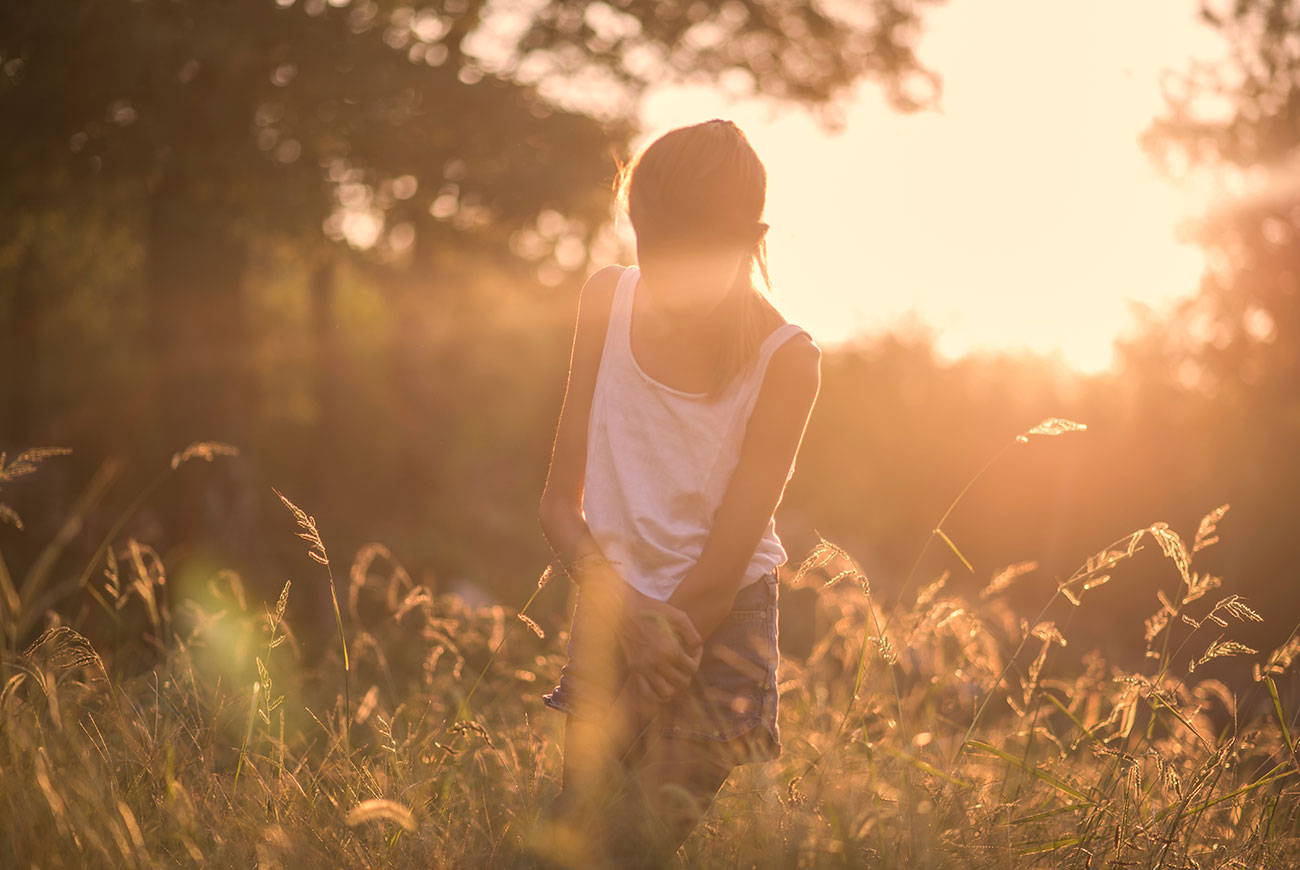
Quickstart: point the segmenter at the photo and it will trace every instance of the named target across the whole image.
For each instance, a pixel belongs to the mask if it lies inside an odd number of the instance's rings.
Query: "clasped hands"
[[[591,589],[601,616],[613,630],[628,666],[630,682],[646,702],[665,702],[689,684],[698,667],[703,650],[702,639],[688,615],[679,608],[646,595],[619,578],[603,579]]]
[[[605,736],[610,757],[626,760],[638,737],[655,717],[661,706],[689,684],[699,666],[703,650],[703,642],[691,619],[679,608],[645,595],[620,578],[615,578],[612,582],[600,585],[594,597],[605,629],[615,635],[628,666],[627,678],[607,714]]]

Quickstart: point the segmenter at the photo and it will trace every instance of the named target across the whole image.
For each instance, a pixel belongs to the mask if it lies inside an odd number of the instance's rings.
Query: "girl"
[[[673,856],[736,765],[775,759],[782,753],[777,718],[777,570],[787,559],[773,522],[819,389],[821,351],[805,329],[787,322],[754,283],[754,265],[770,290],[766,261],[765,168],[738,126],[718,119],[669,131],[620,168],[616,193],[635,230],[637,267],[608,266],[594,273],[582,288],[567,387],[539,515],[543,532],[578,589],[568,644],[568,661],[544,703],[566,714],[562,790],[533,833],[529,860],[568,866],[660,867]]]

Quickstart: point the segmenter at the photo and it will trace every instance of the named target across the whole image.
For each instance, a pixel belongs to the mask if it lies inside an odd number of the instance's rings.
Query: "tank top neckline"
[[[622,330],[626,352],[632,368],[645,381],[658,389],[683,398],[699,400],[707,397],[709,392],[693,392],[680,390],[663,383],[652,377],[641,367],[632,348],[631,331],[635,292],[640,282],[640,273],[639,266],[633,265],[625,268],[625,272],[617,289],[621,296],[620,312],[623,319]],[[799,332],[806,331],[795,324],[787,322],[776,327],[765,337],[756,354],[756,359],[761,361],[768,344],[774,341],[781,333],[792,330]]]

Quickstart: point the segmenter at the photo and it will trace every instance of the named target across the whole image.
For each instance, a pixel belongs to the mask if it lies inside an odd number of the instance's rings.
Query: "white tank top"
[[[615,291],[590,411],[583,505],[587,525],[603,553],[625,580],[648,596],[666,601],[701,555],[715,516],[738,462],[747,423],[757,399],[771,354],[786,340],[806,329],[786,322],[764,339],[755,358],[714,402],[703,393],[684,392],[659,383],[644,372],[633,357],[630,345],[631,314],[640,268],[626,267]],[[788,557],[777,534],[771,517],[741,582],[742,589],[785,562]]]

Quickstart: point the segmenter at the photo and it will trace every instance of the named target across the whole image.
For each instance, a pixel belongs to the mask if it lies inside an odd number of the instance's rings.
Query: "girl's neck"
[[[708,341],[720,335],[722,325],[717,314],[724,304],[725,299],[708,311],[694,312],[687,316],[670,316],[656,308],[649,298],[633,299],[640,304],[633,306],[636,310],[634,319],[640,321],[646,334],[657,342],[672,344]]]

